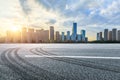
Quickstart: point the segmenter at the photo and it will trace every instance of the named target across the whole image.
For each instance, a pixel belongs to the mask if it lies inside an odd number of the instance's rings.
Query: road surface
[[[80,46],[82,45],[64,44],[1,44],[0,47],[1,52],[0,53],[0,79],[3,80],[120,80],[120,61],[119,57],[120,55],[119,50],[120,52],[118,45],[116,45],[117,47],[114,46],[114,48],[108,46],[106,49],[99,46],[101,46],[102,45],[97,45],[100,47],[96,48],[91,48],[90,46],[94,47],[96,45],[87,45],[87,48],[85,44],[81,44],[85,46],[83,47]],[[107,59],[103,59],[107,57],[110,57]],[[74,57],[69,57],[69,56],[73,56]],[[113,51],[112,52],[112,53],[109,52]],[[117,54],[116,56],[114,55]],[[31,57],[26,57],[29,56]],[[86,57],[88,58],[83,58]]]

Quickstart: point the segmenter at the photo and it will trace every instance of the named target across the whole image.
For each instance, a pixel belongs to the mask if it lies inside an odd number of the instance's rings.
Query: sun
[[[20,28],[13,26],[15,27],[11,27],[11,31],[18,31],[19,29]]]

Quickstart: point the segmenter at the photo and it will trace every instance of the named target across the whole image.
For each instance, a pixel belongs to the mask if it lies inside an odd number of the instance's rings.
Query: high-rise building
[[[43,37],[44,39],[43,33],[44,35],[44,29],[41,29],[40,32],[40,37],[39,38],[40,42],[43,42]]]
[[[82,37],[81,34],[78,34],[77,37],[77,41],[82,41]]]
[[[62,32],[61,39],[63,42],[65,41],[65,37],[64,32]]]
[[[75,41],[76,41],[77,33],[77,23],[73,23],[72,36],[72,40]]]
[[[113,29],[112,30],[112,41],[116,41],[117,39],[117,29],[115,28]]]
[[[100,39],[100,33],[97,33],[97,41],[101,40]]]
[[[54,40],[54,27],[52,26],[50,26],[49,38],[49,39],[52,43]]]
[[[55,39],[58,43],[60,40],[60,36],[59,31],[56,31],[56,39]]]
[[[112,31],[109,31],[109,41],[112,41]]]
[[[108,29],[105,29],[104,32],[104,41],[108,41]]]
[[[12,34],[13,38],[13,42],[16,43],[20,42],[21,40],[21,32],[19,31],[13,31]]]
[[[81,30],[82,41],[85,41],[86,33],[86,31],[85,30]]]
[[[102,32],[99,33],[100,37],[101,42],[103,40],[102,36]]]
[[[7,34],[6,41],[7,43],[11,43],[13,41],[13,37],[11,36],[13,36],[11,31],[9,30],[5,33]]]
[[[70,31],[67,31],[67,33],[66,40],[69,41],[70,41]]]
[[[36,36],[35,34],[36,39],[35,42],[38,43],[40,42],[40,30],[36,30]]]
[[[120,41],[120,30],[118,30],[118,41]]]
[[[34,29],[33,28],[29,28],[27,34],[27,42],[30,43],[35,42],[35,37],[34,34],[35,36]]]
[[[36,38],[36,42],[38,43],[39,41],[40,43],[43,42],[49,42],[49,30],[46,30],[42,29],[40,30],[36,30],[36,36],[35,34]]]
[[[23,27],[25,28],[22,28],[21,33],[21,42],[23,43],[27,42],[27,28]]]
[[[43,42],[48,42],[49,40],[49,30],[44,30],[43,33]]]
[[[85,41],[87,44],[88,40],[88,37],[85,37]]]

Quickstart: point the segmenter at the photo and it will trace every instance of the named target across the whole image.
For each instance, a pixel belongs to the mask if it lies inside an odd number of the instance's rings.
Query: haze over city
[[[0,0],[0,80],[120,80],[120,0]]]
[[[29,27],[37,28],[41,29],[41,28],[45,29],[49,29],[49,26],[54,26],[55,30],[62,32],[62,31],[66,32],[67,30],[71,31],[72,26],[73,22],[77,22],[78,24],[78,32],[79,34],[81,29],[85,29],[87,31],[87,35],[89,38],[89,40],[96,40],[96,33],[102,31],[106,28],[110,29],[115,28],[120,29],[120,8],[119,10],[120,1],[118,0],[0,0],[0,6],[1,4],[0,11],[1,11],[0,16],[0,35],[3,36],[5,35],[6,30],[8,30],[13,29],[11,30],[19,29],[24,26]]]

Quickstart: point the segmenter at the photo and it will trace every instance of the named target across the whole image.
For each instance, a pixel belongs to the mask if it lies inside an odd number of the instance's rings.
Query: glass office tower
[[[81,30],[82,41],[85,41],[86,33],[86,31],[85,30]]]
[[[72,36],[72,40],[75,41],[76,41],[77,33],[77,23],[73,23]]]

